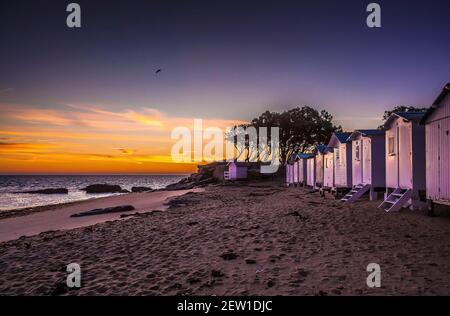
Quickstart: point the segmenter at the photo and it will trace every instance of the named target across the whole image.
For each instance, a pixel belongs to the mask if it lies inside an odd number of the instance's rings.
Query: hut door
[[[438,165],[439,187],[439,199],[448,201],[450,197],[450,182],[448,169],[450,160],[450,121],[448,118],[439,122],[439,138],[438,140],[440,145],[438,145]]]
[[[399,126],[399,135],[398,139],[399,143],[398,146],[399,152],[398,156],[399,170],[399,188],[412,188],[412,143],[411,145],[412,137],[411,124],[403,124]]]
[[[363,179],[362,183],[365,184],[370,184],[372,183],[371,164],[371,139],[367,138],[369,139],[364,139],[362,142],[362,162],[363,166],[362,171],[362,175]]]

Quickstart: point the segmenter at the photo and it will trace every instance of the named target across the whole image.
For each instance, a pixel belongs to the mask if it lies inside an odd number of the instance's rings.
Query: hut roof
[[[446,96],[450,91],[450,83],[447,83],[440,94],[429,109],[427,111],[423,117],[421,121],[421,124],[425,124],[427,120],[433,111],[437,109],[440,106],[441,102]]]
[[[338,144],[335,143],[338,142],[342,144],[344,144],[348,142],[348,139],[351,134],[350,132],[334,132],[332,136],[328,145],[328,147],[334,147]]]
[[[317,151],[318,151],[318,152],[323,154],[326,151],[327,147],[327,146],[323,144],[319,144],[315,146]]]
[[[296,159],[308,159],[314,157],[314,155],[310,153],[300,153],[296,155]]]
[[[385,127],[389,127],[393,121],[400,117],[408,121],[419,121],[425,116],[425,112],[417,112],[410,111],[406,112],[398,112],[392,113],[385,123],[384,125]]]
[[[381,136],[385,135],[385,131],[384,130],[374,129],[368,129],[364,130],[356,130],[352,133],[351,134],[348,139],[350,141],[355,140],[358,136],[359,135],[370,137],[375,136]]]

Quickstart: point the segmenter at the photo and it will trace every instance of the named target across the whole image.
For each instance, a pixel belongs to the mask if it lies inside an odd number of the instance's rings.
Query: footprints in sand
[[[383,286],[375,294],[450,294],[450,228],[435,221],[423,222],[405,213],[385,215],[370,203],[362,201],[346,208],[331,198],[323,198],[298,187],[294,190],[275,187],[222,186],[209,188],[204,192],[185,195],[175,200],[168,211],[133,216],[126,221],[113,222],[64,232],[51,232],[30,238],[0,244],[0,294],[93,295],[125,294],[134,295],[338,295],[372,294],[365,285],[366,267],[369,262],[379,262],[383,270]],[[82,269],[82,289],[66,292],[60,284],[68,274],[63,270],[69,262],[80,262]],[[16,262],[16,265],[7,265],[2,262]]]

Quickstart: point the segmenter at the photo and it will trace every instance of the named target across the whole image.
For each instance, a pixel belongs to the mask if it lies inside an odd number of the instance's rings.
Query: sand
[[[38,207],[32,210],[25,210],[26,216],[19,216],[0,219],[0,242],[17,239],[22,236],[30,236],[49,231],[64,230],[87,226],[108,221],[120,219],[120,213],[105,214],[93,216],[74,218],[69,217],[73,214],[94,209],[126,205],[131,205],[136,209],[126,213],[144,212],[152,210],[162,210],[167,207],[163,205],[169,198],[184,194],[191,190],[181,190],[179,191],[160,191],[144,193],[133,193],[69,203],[58,206],[52,205],[47,208],[43,207]],[[7,212],[10,213],[21,213],[19,212]],[[40,210],[37,213],[33,210]]]
[[[0,295],[275,295],[450,295],[450,219],[442,217],[433,218],[407,210],[396,213],[388,213],[376,208],[377,203],[361,201],[351,205],[343,204],[330,196],[322,197],[303,188],[285,188],[278,184],[269,183],[249,186],[221,186],[209,187],[203,192],[192,193],[176,198],[179,206],[160,212],[147,213],[127,220],[103,223],[67,231],[46,233],[0,244]],[[82,288],[68,291],[64,284],[67,276],[66,266],[73,262],[80,264],[82,272]],[[366,284],[368,263],[378,263],[381,267],[381,288],[368,288]]]

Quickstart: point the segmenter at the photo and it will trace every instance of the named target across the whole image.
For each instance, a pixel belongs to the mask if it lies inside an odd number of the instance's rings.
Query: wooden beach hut
[[[324,155],[327,147],[325,145],[321,144],[315,146],[315,178],[316,176],[315,182],[315,186],[319,188],[323,187],[324,179]]]
[[[307,163],[308,159],[312,156],[309,154],[301,153],[296,155],[296,161],[298,165],[298,180],[299,185],[306,185],[307,181]]]
[[[247,173],[249,165],[247,162],[243,162],[233,161],[227,164],[228,169],[224,173],[224,179],[227,180],[232,181],[244,179],[247,179]]]
[[[336,132],[332,134],[328,147],[333,148],[334,156],[334,186],[331,191],[337,195],[352,187],[352,167],[351,163],[352,155],[352,150],[351,143],[348,139],[351,133],[345,132]]]
[[[340,200],[350,203],[354,202],[368,192],[370,193],[370,200],[377,200],[377,192],[385,191],[385,130],[371,129],[373,130],[357,130],[352,133],[348,139],[352,145],[352,179],[353,187],[350,192]]]
[[[324,191],[330,191],[335,186],[334,177],[334,155],[333,148],[329,148],[327,147],[323,153],[324,167],[323,181],[323,185],[321,189],[321,194],[324,194]]]
[[[316,162],[315,157],[314,155],[310,155],[306,160],[306,169],[307,173],[306,178],[306,183],[308,187],[315,188],[315,184],[316,180],[315,174]]]
[[[430,108],[423,117],[421,122],[425,127],[426,157],[426,193],[427,199],[431,202],[450,206],[450,93],[450,82],[444,88],[441,93]]]
[[[425,113],[423,112],[398,112],[391,115],[385,123],[385,146],[386,150],[385,154],[386,164],[386,187],[385,200],[378,206],[389,212],[393,211],[397,211],[404,207],[419,208],[425,204],[420,202],[422,195],[424,200],[426,183],[425,178],[425,127],[419,124]]]
[[[293,173],[293,162],[287,162],[285,168],[286,166],[286,185],[289,186],[293,185],[294,184]]]
[[[307,160],[310,156],[307,154],[300,153],[302,154],[292,154],[289,158],[285,165],[286,171],[286,179],[285,181],[287,186],[296,185],[294,186],[301,185],[306,185],[307,169],[306,171],[307,165]]]

